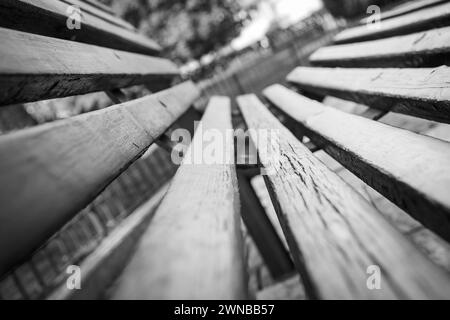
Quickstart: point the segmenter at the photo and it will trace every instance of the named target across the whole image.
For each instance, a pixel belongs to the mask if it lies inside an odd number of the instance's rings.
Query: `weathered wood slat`
[[[450,157],[450,144],[444,141],[424,136],[405,130],[393,127],[334,109],[302,96],[278,84],[267,88],[264,92],[265,97],[288,116],[295,120],[302,128],[306,129],[307,134],[313,141],[347,168],[372,187],[402,208],[422,223],[445,239],[450,241],[450,199],[448,195],[450,188],[450,168],[448,164]]]
[[[100,2],[95,0],[81,0],[81,1],[89,4],[112,15],[115,15],[115,13],[113,9],[111,7]]]
[[[31,33],[106,47],[119,50],[143,54],[153,55],[157,54],[161,50],[160,46],[150,39],[131,30],[130,27],[125,28],[123,23],[118,25],[121,20],[105,14],[101,17],[102,14],[97,9],[97,15],[90,14],[95,8],[90,7],[88,11],[82,11],[80,29],[71,29],[67,27],[67,22],[71,12],[68,11],[71,4],[56,0],[2,0],[0,3],[0,27],[3,27]],[[107,21],[105,16],[109,16],[109,21]],[[81,7],[86,8],[86,4]]]
[[[450,25],[450,3],[445,3],[406,14],[398,17],[379,22],[378,27],[368,27],[367,25],[363,25],[348,29],[341,32],[334,38],[334,43],[346,43],[371,40],[417,32]]]
[[[278,121],[254,95],[238,97],[238,103],[249,129],[253,129],[252,138],[258,141],[257,145],[262,166],[266,169],[265,179],[295,262],[301,275],[309,298],[332,299],[378,298],[389,299],[408,298],[431,299],[435,298],[446,299],[450,297],[450,277],[424,257],[420,252],[395,229],[358,193],[331,171],[319,160],[284,127]],[[381,290],[370,290],[367,285],[369,275],[367,271],[370,266],[379,266],[381,270]],[[268,139],[258,140],[257,134],[266,131]]]
[[[0,217],[0,275],[5,272],[38,246],[85,206],[110,182],[146,151],[148,147],[174,123],[191,105],[200,94],[192,83],[185,83],[160,93],[97,111],[0,136]],[[14,248],[11,250],[11,239],[14,239]]]
[[[117,299],[241,299],[247,297],[244,269],[243,247],[239,213],[239,195],[237,191],[237,180],[234,164],[221,162],[214,164],[189,163],[185,158],[155,216],[137,249],[136,253],[120,279],[113,297]],[[202,120],[204,133],[208,135],[215,131],[221,137],[225,138],[227,130],[232,130],[230,100],[224,97],[212,97]],[[208,148],[201,131],[197,130],[187,154],[201,152]],[[231,139],[214,149],[225,154],[234,155],[234,145],[231,132]]]
[[[391,18],[400,16],[409,13],[440,4],[449,0],[413,0],[415,1],[410,1],[401,4],[387,11],[382,11],[380,17],[381,20],[385,20]],[[370,18],[365,18],[360,21],[361,24],[367,24]]]
[[[377,109],[401,113],[436,121],[450,123],[450,84],[448,80],[450,76],[450,67],[443,66],[438,68],[404,69],[384,69],[320,68],[298,67],[286,77],[290,83],[304,90],[324,95],[330,95],[358,102]]]
[[[152,198],[138,208],[131,214],[104,239],[94,252],[89,255],[82,263],[80,267],[82,271],[82,285],[81,290],[69,290],[65,282],[52,293],[47,300],[76,300],[99,299],[104,298],[108,288],[124,268],[128,260],[131,256],[134,248],[145,230],[146,230],[157,207],[161,201],[167,190],[167,186],[163,186]]]
[[[450,26],[445,28],[435,29],[408,35],[358,43],[337,45],[322,48],[315,52],[310,58],[310,62],[316,65],[331,67],[434,67],[450,64]]]
[[[0,28],[0,93],[0,105],[14,104],[87,93],[147,83],[157,86],[173,78],[179,74],[175,65],[168,60],[93,46],[6,29]]]

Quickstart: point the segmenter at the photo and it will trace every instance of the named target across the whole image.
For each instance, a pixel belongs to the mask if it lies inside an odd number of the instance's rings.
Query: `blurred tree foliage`
[[[225,45],[232,39],[237,36],[248,17],[236,0],[100,0],[104,3],[112,6],[118,14],[148,36],[158,42],[164,49],[165,56],[181,63],[192,59],[196,59]]]
[[[354,18],[366,14],[367,7],[371,5],[376,5],[381,6],[392,4],[401,1],[399,0],[322,0],[325,6],[334,16],[348,18]]]

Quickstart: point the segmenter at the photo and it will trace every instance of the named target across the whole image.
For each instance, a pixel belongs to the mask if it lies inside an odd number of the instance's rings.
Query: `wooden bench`
[[[242,299],[253,298],[255,293],[249,291],[244,235],[249,231],[274,279],[280,280],[279,288],[312,299],[448,299],[450,295],[450,276],[434,264],[383,217],[374,206],[317,158],[312,151],[322,149],[368,184],[446,240],[450,240],[449,198],[450,174],[447,164],[450,154],[450,143],[379,123],[374,120],[391,111],[449,123],[449,69],[438,65],[448,59],[447,28],[428,30],[430,25],[446,26],[448,5],[437,1],[432,5],[428,4],[384,17],[380,31],[372,34],[358,26],[337,36],[335,49],[323,48],[311,57],[311,62],[322,66],[297,68],[286,78],[292,87],[315,97],[331,95],[366,104],[371,108],[360,115],[346,114],[280,85],[273,85],[263,91],[268,107],[254,94],[239,96],[237,102],[240,112],[232,112],[231,98],[216,95],[210,99],[195,134],[173,179],[119,224],[103,230],[105,223],[99,223],[85,238],[107,235],[90,245],[95,247],[80,264],[84,274],[82,290],[69,290],[65,283],[46,297],[52,299]],[[202,94],[192,82],[174,84],[179,72],[173,63],[157,56],[159,46],[136,34],[133,28],[93,1],[11,1],[0,4],[0,17],[6,17],[13,11],[18,17],[0,19],[0,88],[0,106],[102,91],[108,94],[114,105],[104,109],[0,135],[0,277],[14,270],[72,218],[89,219],[88,206],[108,206],[99,196],[106,189],[114,199],[117,177],[140,158],[155,142],[172,153],[170,134],[175,128],[187,128],[200,118],[192,106]],[[247,179],[260,172],[263,176],[288,245],[288,252]],[[248,159],[249,154],[238,154],[232,130],[237,128],[232,115],[242,118],[260,158],[257,166],[236,165],[236,159]],[[210,130],[223,138],[219,161],[208,163],[194,161],[204,153],[204,132]],[[68,5],[78,5],[83,12],[82,28],[78,31],[65,28]],[[127,102],[120,88],[144,84],[153,93]],[[141,178],[150,179],[145,166],[121,181],[120,189],[125,192]],[[374,267],[381,270],[381,290],[371,290],[367,280]],[[305,293],[292,288],[299,274]],[[77,230],[71,230],[68,243],[77,245]],[[123,213],[105,210],[105,221]],[[356,40],[379,39],[372,42],[352,43]],[[35,23],[42,19],[48,22],[35,28]],[[426,18],[411,24],[418,14]],[[395,39],[383,39],[387,35],[401,36]],[[268,289],[258,296],[273,295]],[[407,57],[408,63],[403,65],[401,57]],[[399,50],[395,43],[405,43]]]
[[[250,129],[276,131],[267,144],[270,151],[259,150],[261,165],[269,171],[265,179],[294,259],[309,298],[396,298],[449,298],[450,277],[429,261],[377,212],[372,205],[315,157],[301,141],[307,136],[314,144],[310,149],[322,149],[354,174],[444,239],[450,241],[450,172],[447,164],[450,157],[450,146],[448,142],[389,126],[361,116],[346,113],[306,97],[282,85],[274,85],[264,90],[263,95],[268,100],[269,110],[255,95],[245,95],[238,98],[238,103],[244,119]],[[448,3],[439,5],[385,19],[376,33],[363,25],[347,30],[336,36],[336,44],[319,50],[309,59],[317,67],[298,67],[288,75],[287,82],[298,91],[314,97],[334,96],[364,104],[384,112],[398,112],[449,124],[450,90],[447,80],[450,76],[450,69],[439,64],[449,62],[448,41],[442,41],[450,36],[450,28],[427,30],[448,20]],[[369,290],[361,284],[367,277],[366,271],[371,264],[381,267],[384,288],[380,290]],[[425,31],[415,34],[408,34],[420,30]]]

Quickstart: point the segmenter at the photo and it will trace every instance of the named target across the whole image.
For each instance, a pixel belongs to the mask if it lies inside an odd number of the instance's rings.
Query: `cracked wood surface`
[[[239,211],[239,198],[235,168],[234,164],[204,164],[188,162],[185,157],[148,229],[142,238],[135,255],[119,280],[116,290],[112,296],[116,299],[242,299],[247,297],[242,238]],[[230,101],[227,97],[213,97],[210,102],[202,119],[203,131],[216,130],[225,136],[227,130],[232,129]],[[187,155],[204,150],[203,145],[207,148],[202,132],[197,129]],[[234,155],[234,144],[232,138],[227,143],[223,144],[220,152]]]
[[[156,85],[169,80],[178,75],[178,69],[173,63],[165,59],[147,56],[99,47],[80,43],[52,38],[6,29],[0,28],[0,74],[0,105],[8,105],[81,94],[148,83]]]
[[[338,44],[371,40],[394,36],[407,34],[450,25],[450,3],[444,3],[439,5],[434,6],[383,21],[379,22],[378,27],[369,27],[366,25],[362,25],[342,31],[334,38],[334,42]]]
[[[335,45],[321,48],[312,55],[309,60],[315,65],[330,67],[435,67],[443,65],[448,65],[450,62],[450,26],[445,28],[435,29],[408,35],[358,43]]]
[[[448,80],[450,76],[450,67],[442,66],[438,68],[404,69],[387,69],[377,68],[371,69],[349,68],[322,68],[298,67],[288,75],[287,81],[297,87],[315,93],[334,96],[358,102],[377,109],[401,113],[436,121],[450,123],[450,84]]]
[[[162,92],[101,110],[11,133],[0,136],[0,201],[1,205],[0,220],[0,274],[2,274],[36,248],[92,200],[95,196],[136,159],[184,113],[199,96],[199,92],[190,81]],[[11,240],[15,246],[11,250]]]
[[[295,125],[306,129],[306,134],[314,142],[369,185],[389,199],[446,240],[450,241],[450,199],[448,195],[450,188],[450,168],[448,164],[450,157],[450,144],[445,141],[425,136],[342,112],[300,95],[280,85],[274,85],[264,90],[264,95],[267,99],[288,116],[296,121]]]
[[[238,97],[238,103],[249,128],[257,130],[271,130],[277,134],[268,140],[267,146],[268,152],[260,152],[261,164],[271,173],[264,177],[297,267],[302,277],[309,298],[320,299],[446,299],[450,298],[450,280],[448,275],[432,263],[382,217],[365,199],[322,163],[282,125],[254,95]],[[370,265],[378,265],[381,270],[381,290],[369,290],[365,284],[369,276],[366,272]]]

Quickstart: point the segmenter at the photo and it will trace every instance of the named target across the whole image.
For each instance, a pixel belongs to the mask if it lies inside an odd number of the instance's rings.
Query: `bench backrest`
[[[92,3],[80,1],[7,0],[0,7],[0,56],[0,107],[101,91],[106,91],[118,104],[108,108],[18,131],[11,132],[0,136],[0,201],[2,210],[0,216],[0,274],[2,275],[24,259],[77,213],[91,202],[102,190],[142,154],[190,108],[201,92],[190,82],[168,88],[179,75],[177,67],[170,61],[157,57],[160,47],[152,41],[136,33],[133,27]],[[121,101],[118,89],[143,84],[152,91],[164,90],[133,101]],[[76,20],[78,11],[73,11],[74,6],[80,9],[81,17],[79,28],[71,28],[69,24]],[[12,238],[14,242],[14,250],[10,250]]]
[[[381,124],[373,120],[388,112],[397,112],[449,123],[448,67],[436,67],[448,58],[448,45],[442,42],[448,35],[448,28],[428,30],[431,25],[447,25],[448,5],[436,1],[436,6],[424,5],[422,10],[411,8],[384,18],[379,31],[368,31],[360,26],[336,36],[336,42],[347,44],[322,49],[311,57],[311,62],[329,67],[299,67],[288,76],[287,81],[303,93],[318,96],[333,95],[366,104],[371,107],[362,117],[335,110],[279,85],[270,86],[262,93],[268,101],[269,109],[254,95],[240,96],[237,102],[258,153],[264,179],[285,235],[294,264],[303,281],[307,297],[314,299],[393,298],[448,298],[450,294],[449,276],[430,261],[382,217],[376,208],[314,156],[313,150],[322,149],[371,186],[446,240],[450,240],[450,204],[447,194],[450,184],[450,172],[447,165],[450,154],[450,143]],[[192,82],[187,82],[168,88],[179,73],[174,64],[156,56],[159,49],[154,43],[136,34],[132,27],[92,1],[8,1],[0,9],[1,17],[12,8],[19,17],[0,20],[0,90],[0,106],[102,91],[106,92],[116,104],[108,108],[0,136],[0,256],[0,276],[17,265],[88,204],[119,175],[165,134],[189,109],[201,93]],[[117,283],[113,298],[248,299],[236,163],[191,163],[192,156],[183,160],[172,182],[142,207],[86,260],[88,296],[99,296],[94,277],[113,278],[112,274],[101,275],[101,265],[112,260],[119,247],[130,252],[136,235],[142,236],[134,255]],[[203,117],[202,130],[212,129],[225,137],[233,127],[230,98],[216,97],[209,102]],[[140,84],[157,92],[136,100],[125,101],[119,89]],[[383,291],[368,290],[367,275],[373,266],[383,268]],[[71,29],[66,26],[69,6],[78,6],[83,13],[81,29]],[[186,155],[203,151],[204,134],[198,128]],[[222,154],[236,156],[233,138],[222,144]],[[74,298],[63,289],[52,297]],[[35,28],[34,23],[43,19],[48,22]],[[417,69],[406,68],[401,57]],[[369,39],[378,39],[371,42],[349,43]],[[383,37],[391,35],[402,35],[394,39]],[[306,136],[312,143],[302,144]],[[257,135],[265,131],[265,140]],[[405,43],[400,49],[394,43]],[[360,68],[328,68],[351,66]]]

